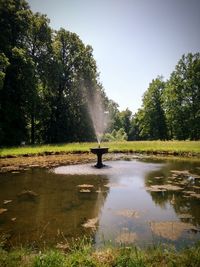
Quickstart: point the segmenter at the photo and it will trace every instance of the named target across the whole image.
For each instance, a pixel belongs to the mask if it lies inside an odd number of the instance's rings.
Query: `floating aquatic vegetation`
[[[172,176],[168,178],[183,179],[185,179],[191,181],[196,179],[200,179],[200,175],[195,174],[191,173],[187,170],[181,171],[175,170],[171,170]]]
[[[79,191],[81,193],[91,193],[92,192],[91,189],[94,188],[94,185],[88,184],[81,184],[76,187],[81,188]]]
[[[172,179],[177,178],[178,175],[176,173],[172,173],[171,177],[168,178],[174,178]]]
[[[200,189],[200,186],[193,185],[192,188],[195,189]]]
[[[85,223],[81,225],[86,228],[91,228],[96,229],[96,225],[98,221],[98,217],[94,217],[96,218],[88,219],[89,220]]]
[[[185,186],[189,183],[186,181],[176,181],[178,182],[173,182],[173,184],[178,185]]]
[[[178,175],[189,175],[189,171],[187,170],[179,171],[181,170],[171,170],[171,173]]]
[[[147,187],[146,188],[147,191],[154,192],[169,191],[177,191],[182,190],[182,187],[175,185],[169,184],[166,184],[162,185],[154,185]]]
[[[115,212],[115,214],[121,216],[129,218],[139,218],[139,213],[137,211],[125,209],[123,210],[119,210]]]
[[[91,193],[91,190],[87,189],[82,189],[78,191],[81,193]]]
[[[190,199],[192,197],[188,195],[183,195],[183,198]]]
[[[184,231],[197,230],[198,230],[195,226],[189,223],[180,222],[176,221],[166,221],[164,222],[150,222],[150,226],[153,233],[164,238],[174,241],[181,237],[181,236]]]
[[[191,219],[194,217],[190,214],[181,214],[177,216],[181,219]]]
[[[5,205],[12,202],[12,200],[4,200],[3,204],[5,204]]]
[[[18,194],[18,198],[21,200],[26,201],[35,201],[38,196],[38,194],[33,191],[29,190],[24,190]]]
[[[151,185],[153,186],[146,187],[144,188],[148,191],[153,192],[163,192],[167,190],[158,185]]]
[[[82,188],[93,188],[94,186],[95,185],[87,184],[79,184],[81,185],[77,185],[77,187]]]
[[[138,238],[137,234],[134,232],[122,232],[124,233],[120,233],[115,240],[117,243],[121,243],[128,244],[135,242]]]
[[[39,195],[33,191],[29,190],[23,190],[22,192],[17,195],[19,196],[24,195],[28,195],[36,197],[37,196]]]
[[[200,179],[200,176],[199,175],[190,173],[189,177],[193,178],[194,179]]]
[[[1,208],[0,209],[0,214],[1,214],[7,211],[7,209]]]
[[[171,191],[177,191],[182,190],[182,187],[179,186],[166,184],[167,185],[162,185],[161,188]]]
[[[193,197],[199,199],[200,199],[200,194],[193,191],[183,191],[183,193],[188,195],[190,196],[183,196],[187,198]]]
[[[99,190],[94,191],[97,193],[102,193],[103,191],[102,192],[100,188]]]
[[[120,187],[125,187],[127,186],[123,184],[113,183],[109,183],[103,186],[110,188],[113,187],[117,187],[122,188]]]
[[[199,199],[200,199],[200,194],[193,192],[194,193],[190,194],[191,196],[196,198]]]
[[[184,194],[189,194],[189,195],[194,193],[194,191],[183,191]]]

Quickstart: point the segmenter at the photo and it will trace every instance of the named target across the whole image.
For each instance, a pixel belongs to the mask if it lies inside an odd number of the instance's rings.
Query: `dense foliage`
[[[170,139],[184,140],[188,139],[193,140],[200,140],[200,53],[193,54],[189,53],[188,55],[183,55],[179,61],[171,75],[169,80],[165,82],[163,81],[162,77],[158,77],[157,79],[153,80],[148,89],[144,95],[142,108],[136,113],[133,119],[133,126],[132,135],[137,139],[143,139],[154,140],[158,139],[163,140]]]
[[[94,132],[88,110],[88,97],[97,92],[101,95],[106,108],[115,104],[108,100],[98,79],[97,66],[92,54],[92,48],[89,46],[85,46],[78,36],[74,33],[61,29],[58,31],[53,31],[49,25],[49,20],[46,16],[39,13],[33,13],[25,0],[0,0],[0,100],[0,145],[17,145],[25,141],[27,143],[45,143],[94,140]]]
[[[84,44],[76,34],[63,29],[57,31],[51,30],[49,18],[39,13],[33,13],[25,0],[0,0],[0,126],[0,145],[18,145],[23,142],[30,143],[54,143],[80,141],[94,141],[94,129],[89,111],[88,104],[96,93],[100,95],[105,109],[109,114],[109,123],[105,140],[157,140],[176,139],[183,140],[188,139],[195,140],[200,139],[200,53],[184,55],[178,63],[169,80],[165,82],[162,77],[158,77],[152,81],[144,95],[142,106],[135,115],[128,109],[120,112],[116,103],[108,99],[100,82],[96,63],[93,57],[92,47]]]

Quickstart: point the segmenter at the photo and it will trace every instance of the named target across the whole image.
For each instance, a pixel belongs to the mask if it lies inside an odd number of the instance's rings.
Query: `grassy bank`
[[[77,266],[84,267],[102,266],[107,267],[111,266],[130,267],[158,266],[163,267],[172,266],[189,267],[196,267],[200,266],[200,245],[176,251],[176,249],[159,246],[155,247],[151,247],[144,249],[140,249],[136,247],[106,248],[100,250],[96,250],[89,244],[83,244],[80,246],[74,246],[64,251],[56,250],[48,250],[41,252],[37,252],[21,249],[16,249],[8,252],[0,248],[0,266],[5,267],[56,267],[70,267]]]
[[[110,152],[130,152],[143,153],[164,154],[176,155],[195,156],[200,156],[200,141],[135,141],[129,142],[125,141],[123,142],[114,142],[104,143],[100,146],[108,146]],[[0,148],[0,157],[13,156],[17,156],[26,155],[24,156],[39,155],[57,154],[68,153],[78,153],[89,152],[91,147],[97,146],[97,143],[70,143],[68,144],[42,145],[5,148]]]

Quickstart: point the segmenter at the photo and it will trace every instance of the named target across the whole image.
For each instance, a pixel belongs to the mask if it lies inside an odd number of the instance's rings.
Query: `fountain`
[[[108,127],[109,117],[109,112],[105,110],[105,106],[104,106],[100,92],[100,91],[95,92],[97,93],[93,93],[93,92],[88,95],[88,105],[89,111],[93,125],[97,140],[98,144],[98,146],[94,148],[89,148],[92,153],[97,155],[97,162],[95,166],[97,168],[101,168],[105,166],[102,162],[102,155],[106,153],[108,153],[108,147],[100,147],[101,141],[107,127]]]
[[[97,162],[95,166],[97,168],[101,168],[106,166],[102,163],[102,155],[106,153],[108,153],[108,147],[100,147],[100,144],[99,147],[93,148],[90,149],[90,150],[92,153],[97,155]]]

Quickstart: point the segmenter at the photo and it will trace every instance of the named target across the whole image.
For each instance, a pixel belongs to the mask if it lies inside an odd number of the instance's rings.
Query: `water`
[[[8,173],[0,175],[0,236],[6,235],[8,245],[28,245],[40,247],[47,246],[55,246],[68,240],[86,235],[92,237],[97,247],[107,242],[111,242],[117,245],[122,243],[129,244],[148,245],[162,242],[180,247],[190,245],[200,240],[200,164],[188,161],[170,161],[164,162],[140,160],[123,161],[104,162],[108,167],[99,170],[89,164],[59,167],[51,170],[43,169],[32,169],[18,173]]]
[[[110,120],[108,111],[105,110],[105,108],[101,94],[101,92],[97,90],[96,92],[92,91],[93,92],[88,92],[87,99],[88,105],[88,109],[93,125],[94,129],[98,144],[100,146],[102,138],[108,126]]]

